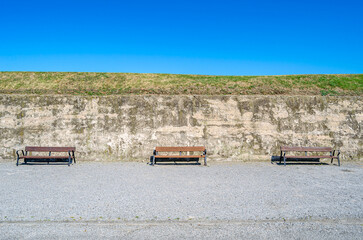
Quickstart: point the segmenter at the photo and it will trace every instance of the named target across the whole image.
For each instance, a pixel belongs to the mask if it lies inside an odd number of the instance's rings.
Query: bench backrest
[[[330,147],[297,147],[281,146],[281,151],[287,151],[304,152],[330,152],[334,150]]]
[[[206,148],[202,146],[196,146],[194,147],[156,147],[155,150],[157,152],[184,152],[201,151],[205,151]]]
[[[25,149],[25,151],[32,152],[63,152],[74,151],[77,149],[74,147],[42,147],[30,146],[26,146]]]

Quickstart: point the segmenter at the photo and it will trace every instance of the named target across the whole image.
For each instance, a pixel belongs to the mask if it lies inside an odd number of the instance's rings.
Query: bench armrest
[[[74,154],[74,150],[69,150],[68,152],[69,156],[74,158],[75,156]]]
[[[338,152],[337,156],[341,155],[340,154],[340,150],[337,150]]]
[[[203,155],[206,156],[207,155],[207,151],[206,148],[203,152]]]
[[[16,153],[17,157],[19,157],[19,151],[21,151],[23,156],[25,156],[24,151],[22,150],[17,150]]]
[[[157,151],[155,150],[153,150],[153,154],[154,156],[157,155]]]

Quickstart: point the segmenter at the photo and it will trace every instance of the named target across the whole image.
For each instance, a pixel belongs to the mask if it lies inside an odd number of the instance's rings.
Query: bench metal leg
[[[155,164],[155,156],[153,156],[152,159],[152,164],[150,165],[154,166]]]
[[[69,155],[68,160],[68,166],[70,166],[71,162],[71,157]]]
[[[340,150],[338,150],[337,158],[338,162],[338,166],[340,166]],[[335,153],[335,150],[334,151]]]
[[[284,154],[284,166],[286,166],[286,158]]]
[[[71,156],[72,162],[76,163],[75,154],[74,156],[74,151],[69,151],[69,155]]]
[[[17,159],[16,166],[18,166],[19,162],[19,157],[20,157],[18,152],[20,151],[18,150],[16,151]],[[22,150],[23,155],[24,157],[24,153]]]
[[[280,160],[279,164],[281,164],[282,158],[282,150],[280,153]]]
[[[207,157],[205,155],[204,160],[204,166],[207,166]]]

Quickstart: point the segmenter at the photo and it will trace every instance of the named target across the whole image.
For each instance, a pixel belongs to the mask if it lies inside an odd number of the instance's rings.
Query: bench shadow
[[[19,165],[32,165],[36,166],[36,165],[40,166],[43,165],[57,165],[61,166],[68,165],[68,161],[66,161],[57,159],[53,160],[52,158],[50,162],[49,160],[49,164],[48,163],[47,161],[34,161],[30,159],[26,161],[28,162],[27,163],[21,162],[19,162]],[[74,163],[73,161],[72,164]]]
[[[29,163],[19,163],[19,167],[21,165],[32,165],[36,166],[36,165],[40,166],[44,165],[45,166],[50,165],[55,166],[53,165],[58,166],[63,166],[68,165],[68,163],[60,162],[54,162],[56,163],[52,162],[54,163],[50,162],[49,164],[47,163],[43,163],[39,162],[37,163],[33,162],[31,163],[27,162]]]
[[[189,158],[189,160],[188,162],[188,158],[176,159],[178,158],[167,159],[169,158],[164,158],[162,159],[157,159],[157,162],[156,160],[155,165],[182,165],[201,165],[201,162],[200,164],[199,159],[193,158]],[[150,160],[149,165],[153,164],[152,163],[152,157],[154,156],[150,156]]]
[[[321,162],[319,158],[306,159],[298,158],[288,158],[290,159],[286,159],[286,165],[329,165],[328,163],[322,162]],[[271,156],[271,164],[282,165],[284,165],[284,162],[282,158],[281,163],[280,162],[280,156]]]
[[[185,162],[187,163],[183,162],[184,163],[180,162],[176,162],[174,163],[168,162],[156,162],[155,165],[201,165],[201,163],[197,162],[199,163],[189,163]]]

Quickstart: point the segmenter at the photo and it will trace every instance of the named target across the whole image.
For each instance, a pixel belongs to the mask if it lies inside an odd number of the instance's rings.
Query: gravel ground
[[[183,165],[151,166],[141,163],[78,163],[70,167],[63,165],[23,165],[16,167],[14,163],[0,163],[0,238],[7,238],[54,239],[65,238],[100,238],[157,239],[194,238],[210,239],[221,238],[254,238],[258,239],[283,238],[318,239],[363,239],[363,166],[359,164],[346,164],[340,167],[332,165],[290,165],[285,167],[266,163],[234,163],[212,164],[208,167]]]

